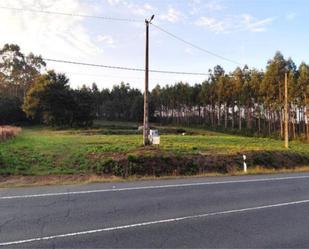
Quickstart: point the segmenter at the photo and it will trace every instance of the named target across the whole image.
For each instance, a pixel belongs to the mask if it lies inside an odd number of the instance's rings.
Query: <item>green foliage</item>
[[[220,65],[215,66],[213,70],[209,70],[209,78],[200,84],[191,85],[181,81],[172,85],[156,86],[150,94],[149,105],[149,121],[164,124],[202,125],[219,131],[234,132],[259,136],[278,137],[283,137],[283,119],[284,83],[285,73],[288,73],[288,94],[290,139],[295,139],[300,137],[309,141],[309,66],[304,62],[297,68],[291,57],[287,59],[278,51],[272,59],[268,61],[265,71],[247,68],[249,66],[238,67],[231,73],[226,72]],[[91,126],[93,119],[116,121],[126,121],[143,122],[143,93],[138,89],[133,88],[128,84],[122,83],[113,87],[100,90],[94,82],[91,88],[84,86],[80,89],[71,89],[65,75],[50,72],[41,76],[41,69],[45,67],[45,63],[41,57],[32,54],[24,55],[18,46],[13,44],[6,44],[0,51],[0,123],[16,122],[22,118],[20,107],[23,100],[23,109],[32,120],[54,126]]]
[[[90,89],[84,86],[82,88],[77,90],[71,91],[72,95],[73,95],[73,99],[71,103],[73,104],[72,109],[74,110],[73,113],[73,120],[72,120],[74,124],[80,127],[90,127],[92,124],[95,117],[94,111],[95,109],[95,103]]]
[[[275,167],[283,166],[290,167],[300,165],[309,165],[309,145],[296,141],[292,142],[290,151],[285,150],[282,141],[268,138],[258,138],[238,136],[206,131],[202,129],[186,129],[194,135],[185,135],[167,134],[161,135],[161,144],[159,148],[141,148],[142,135],[100,135],[103,129],[111,129],[103,127],[99,129],[83,130],[74,129],[64,130],[53,130],[44,128],[24,128],[21,134],[15,138],[0,144],[0,174],[29,175],[37,175],[83,173],[89,173],[108,174],[120,176],[131,175],[156,175],[183,174],[189,175],[201,172],[219,172],[223,173],[232,171],[241,166],[242,159],[242,153],[247,154],[252,165]]]
[[[0,51],[0,91],[4,93],[10,97],[16,97],[21,101],[25,95],[26,92],[36,77],[40,75],[40,70],[45,67],[46,64],[40,56],[36,56],[31,53],[27,56],[22,53],[19,46],[14,44],[5,44],[3,48]]]
[[[29,119],[30,118],[40,121],[45,124],[54,126],[56,125],[60,126],[72,124],[73,118],[73,113],[74,101],[70,91],[68,83],[68,79],[62,74],[57,74],[53,71],[49,71],[48,74],[38,77],[29,90],[26,97],[23,105],[23,109]]]
[[[0,125],[19,123],[23,121],[25,121],[26,117],[21,108],[21,101],[16,97],[8,96],[0,93]]]
[[[141,92],[137,89],[132,88],[127,84],[122,83],[119,85],[114,85],[112,90],[104,89],[99,93],[97,93],[97,105],[99,106],[98,110],[98,118],[106,120],[131,121],[143,121],[143,96]],[[149,114],[152,116],[152,113]]]
[[[26,92],[36,77],[40,75],[40,70],[45,67],[45,63],[40,56],[36,56],[31,53],[28,55],[24,55],[21,51],[18,45],[12,44],[5,44],[0,50],[0,124],[12,124],[26,121],[26,117],[21,108],[22,102]]]
[[[173,85],[167,85],[163,87],[157,86],[153,89],[152,94],[153,101],[155,105],[155,115],[156,121],[162,124],[168,123],[189,125],[202,124],[213,129],[222,130],[233,132],[237,129],[241,133],[268,137],[277,136],[283,137],[283,119],[284,85],[285,73],[288,73],[288,100],[290,117],[289,125],[291,126],[290,133],[290,138],[295,139],[297,135],[300,137],[305,136],[309,142],[309,122],[305,121],[309,119],[308,93],[309,95],[309,72],[308,65],[302,63],[298,70],[292,59],[285,59],[281,53],[277,52],[272,60],[269,61],[265,72],[254,69],[250,69],[246,66],[243,68],[237,68],[231,73],[227,74],[221,66],[216,66],[210,73],[209,79],[200,84],[192,86],[182,82],[179,82]]]
[[[94,118],[94,103],[91,90],[85,87],[77,90],[73,90],[68,86],[69,81],[64,74],[57,74],[53,71],[49,71],[48,74],[38,77],[28,92],[23,105],[23,109],[29,118],[40,121],[44,124],[54,126],[91,126]]]

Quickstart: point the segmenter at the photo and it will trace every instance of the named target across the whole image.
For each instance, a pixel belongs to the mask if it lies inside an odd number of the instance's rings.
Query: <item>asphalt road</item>
[[[125,183],[94,184],[83,186],[70,186],[6,189],[0,190],[0,247],[7,248],[175,248],[183,247],[196,248],[309,248],[309,173],[304,174],[289,174],[231,177],[220,177],[198,178],[180,180],[148,181]]]

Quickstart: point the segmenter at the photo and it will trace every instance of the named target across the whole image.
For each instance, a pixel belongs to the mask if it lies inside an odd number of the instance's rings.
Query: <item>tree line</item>
[[[269,136],[275,135],[283,137],[284,123],[284,75],[288,72],[289,112],[289,128],[291,139],[301,136],[309,139],[309,65],[303,62],[297,67],[291,58],[287,59],[278,51],[273,58],[267,62],[265,70],[250,69],[246,65],[242,68],[238,67],[232,72],[227,72],[220,66],[215,66],[213,70],[209,70],[209,78],[203,82],[193,85],[183,82],[162,86],[158,85],[150,92],[150,120],[161,124],[202,125],[215,129],[237,131],[245,133]],[[47,65],[41,57],[31,54],[24,56],[17,45],[6,44],[0,52],[0,123],[18,122],[25,120],[52,125],[87,126],[91,125],[93,120],[97,119],[141,122],[143,117],[143,93],[138,89],[133,88],[128,84],[122,83],[118,85],[114,85],[112,89],[99,89],[95,83],[90,87],[83,86],[78,89],[72,89],[69,85],[69,79],[63,74],[59,74],[53,71],[42,73]]]
[[[84,85],[80,88],[76,89],[72,89],[69,84],[69,80],[65,74],[60,74],[53,71],[46,72],[46,64],[42,58],[31,53],[25,56],[21,51],[19,46],[14,44],[6,44],[0,51],[0,124],[23,123],[30,123],[35,124],[40,123],[55,126],[91,126],[94,119],[118,120],[127,121],[141,121],[143,114],[143,95],[140,90],[131,88],[129,84],[114,85],[112,89],[106,89],[100,90],[94,82],[91,88]]]
[[[236,68],[232,73],[226,73],[221,66],[216,66],[210,73],[209,79],[200,84],[191,85],[181,82],[174,85],[168,85],[164,87],[156,86],[152,91],[152,100],[156,108],[155,114],[160,122],[183,124],[202,124],[216,129],[235,130],[252,134],[263,135],[277,135],[283,137],[284,123],[284,87],[285,73],[288,73],[288,83],[289,123],[290,137],[304,136],[309,140],[309,66],[302,62],[298,68],[290,58],[286,60],[281,53],[277,52],[272,60],[268,61],[265,71],[253,69],[249,69],[246,65],[244,68]]]

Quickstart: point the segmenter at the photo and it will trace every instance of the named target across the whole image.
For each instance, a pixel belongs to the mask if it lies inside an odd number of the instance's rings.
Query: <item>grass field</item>
[[[241,153],[257,153],[268,153],[266,157],[272,157],[273,152],[280,158],[281,153],[289,153],[304,157],[309,159],[309,145],[298,141],[291,142],[291,146],[289,150],[284,149],[282,141],[267,138],[245,137],[206,131],[202,129],[185,129],[189,135],[182,136],[179,132],[179,128],[171,127],[163,127],[159,128],[161,134],[161,144],[159,148],[144,148],[141,146],[142,140],[142,135],[137,133],[135,124],[107,123],[96,125],[96,128],[88,130],[54,130],[40,127],[34,128],[23,128],[22,132],[16,137],[7,141],[0,143],[0,175],[40,175],[86,173],[94,173],[106,172],[105,168],[113,161],[128,159],[137,160],[139,156],[146,157],[151,157],[160,155],[161,158],[174,157],[179,159],[176,163],[181,161],[181,157],[195,157],[216,158],[233,156],[241,159]],[[307,164],[306,160],[301,159],[302,164]]]

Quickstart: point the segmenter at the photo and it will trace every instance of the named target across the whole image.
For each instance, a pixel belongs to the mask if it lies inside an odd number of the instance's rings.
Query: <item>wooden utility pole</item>
[[[284,110],[285,126],[285,132],[284,136],[285,140],[285,148],[288,148],[289,146],[289,140],[288,127],[289,123],[288,112],[288,75],[286,71],[285,76],[285,97]]]
[[[148,112],[149,106],[149,92],[148,88],[149,84],[149,24],[150,24],[154,17],[154,15],[153,14],[149,21],[148,19],[145,20],[146,26],[146,44],[145,63],[145,81],[144,100],[144,114],[143,133],[143,142],[144,146],[146,146],[150,144],[149,137],[148,139],[149,131],[149,110]]]

